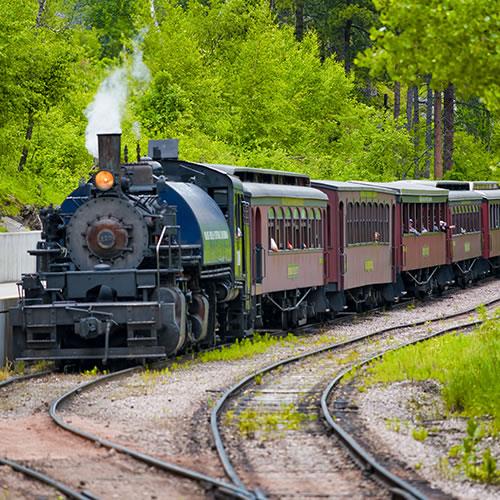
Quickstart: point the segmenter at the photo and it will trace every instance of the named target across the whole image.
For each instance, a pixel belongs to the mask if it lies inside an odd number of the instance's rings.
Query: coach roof
[[[311,181],[311,186],[318,188],[329,189],[337,191],[351,191],[355,192],[372,191],[392,194],[396,194],[395,190],[381,185],[377,183],[373,183],[357,181],[349,181],[349,182],[325,180],[315,180]]]
[[[245,191],[251,194],[252,198],[281,199],[291,198],[295,199],[314,200],[321,202],[326,202],[328,198],[324,193],[317,189],[311,187],[287,185],[263,184],[260,183],[244,182],[243,185]]]

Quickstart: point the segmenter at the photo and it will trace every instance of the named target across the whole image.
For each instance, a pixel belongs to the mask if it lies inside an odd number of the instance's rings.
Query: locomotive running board
[[[15,359],[21,361],[40,360],[38,359],[55,360],[86,359],[103,359],[106,353],[104,348],[77,348],[73,349],[70,348],[66,349],[32,350],[24,350],[20,356]],[[160,346],[141,346],[137,348],[131,347],[114,347],[107,349],[107,359],[118,358],[136,359],[141,358],[165,358],[166,356],[164,347]]]

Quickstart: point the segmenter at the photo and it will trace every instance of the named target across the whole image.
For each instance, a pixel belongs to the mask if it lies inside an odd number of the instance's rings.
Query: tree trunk
[[[302,41],[304,30],[304,0],[296,0],[295,3],[296,10],[295,11],[295,36],[298,41]]]
[[[349,73],[351,68],[350,51],[351,39],[352,19],[348,19],[344,27],[344,63],[345,73]]]
[[[424,177],[429,179],[430,175],[431,151],[433,143],[432,132],[433,105],[433,93],[428,80],[427,86],[426,109],[426,124],[425,145],[426,149],[425,154],[425,166]]]
[[[270,0],[269,5],[271,11],[274,12],[275,6],[275,0]]]
[[[395,82],[394,87],[394,119],[396,120],[399,118],[400,114],[401,91],[401,87],[400,82]]]
[[[413,138],[415,153],[415,178],[418,179],[421,175],[419,167],[419,162],[420,156],[419,151],[420,147],[419,128],[419,91],[418,86],[414,86],[413,89]]]
[[[25,142],[24,142],[18,166],[18,170],[19,172],[23,171],[26,164],[29,151],[28,145],[31,140],[34,126],[34,114],[33,110],[28,110],[28,122],[26,131],[25,136]],[[37,29],[41,27],[42,18],[45,11],[46,5],[46,0],[38,0],[38,10],[35,25]]]
[[[410,131],[412,126],[412,117],[413,97],[414,93],[413,91],[413,87],[409,86],[407,90],[406,109],[406,113],[407,123],[406,127],[408,131]]]
[[[442,124],[442,103],[441,92],[436,91],[434,98],[434,179],[442,179],[443,175],[443,147]]]
[[[47,0],[38,0],[39,8],[38,6],[38,11],[36,19],[36,26],[37,28],[41,26],[41,22],[45,9]]]
[[[27,160],[28,154],[28,144],[31,139],[34,125],[34,118],[33,113],[34,112],[30,111],[28,117],[28,123],[25,136],[25,142],[23,146],[22,152],[18,167],[19,172],[23,171],[25,165]]]
[[[444,172],[451,170],[453,166],[454,133],[454,100],[455,102],[454,93],[454,87],[451,83],[444,91],[443,114],[444,136],[444,142],[443,155],[444,161],[443,168]]]

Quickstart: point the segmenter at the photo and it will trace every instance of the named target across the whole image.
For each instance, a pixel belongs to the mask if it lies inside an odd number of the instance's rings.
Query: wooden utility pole
[[[419,104],[419,89],[417,85],[413,87],[413,126],[412,124],[413,132],[413,138],[415,153],[415,157],[414,161],[415,167],[414,175],[416,179],[420,178],[421,174],[419,166],[419,161],[420,157],[419,152],[420,147],[419,126],[419,111],[420,113]]]
[[[442,101],[441,92],[436,91],[434,97],[434,179],[442,179],[443,175],[443,147],[442,124]]]
[[[408,86],[407,90],[406,103],[406,121],[407,119],[406,127],[408,131],[410,131],[412,127],[412,118],[413,98],[414,94],[412,86]]]
[[[452,169],[453,165],[454,135],[454,109],[455,95],[454,86],[451,84],[444,90],[443,111],[444,141],[443,156],[444,160],[443,167],[444,173]]]
[[[426,121],[425,144],[425,166],[424,177],[429,179],[430,175],[431,152],[433,143],[432,130],[433,106],[433,92],[428,80],[427,85],[426,110]]]

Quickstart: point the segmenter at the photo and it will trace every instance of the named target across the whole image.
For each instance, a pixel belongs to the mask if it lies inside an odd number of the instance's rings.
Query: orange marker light
[[[95,176],[95,184],[98,189],[102,191],[106,191],[112,188],[114,184],[114,177],[111,172],[104,170],[100,170]]]

